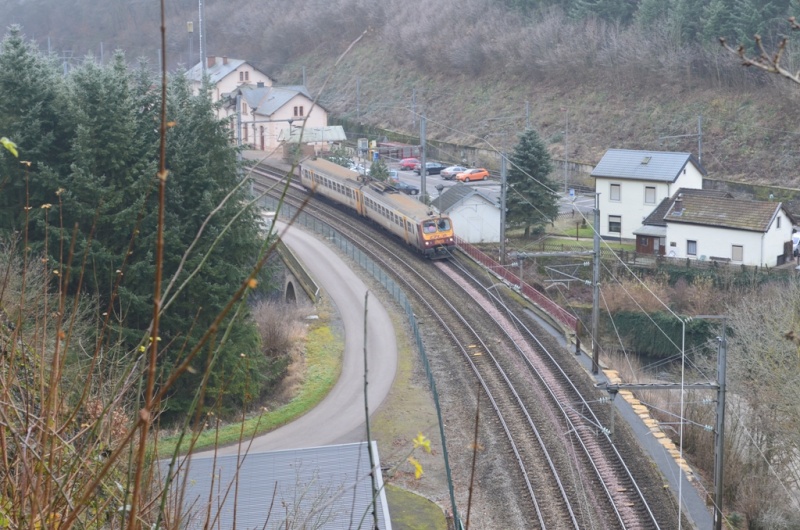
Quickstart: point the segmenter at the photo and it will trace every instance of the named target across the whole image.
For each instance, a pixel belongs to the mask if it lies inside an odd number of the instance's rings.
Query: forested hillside
[[[761,35],[768,50],[774,50],[779,38],[791,30],[787,18],[800,12],[797,1],[681,0],[473,0],[430,2],[419,0],[369,2],[362,0],[239,2],[204,0],[207,53],[248,59],[284,84],[305,82],[335,116],[403,132],[418,133],[420,115],[426,115],[428,138],[481,147],[510,149],[518,132],[528,124],[539,131],[557,161],[566,153],[569,159],[593,164],[607,148],[682,150],[698,154],[698,126],[701,122],[703,161],[712,177],[798,187],[797,127],[793,118],[798,88],[786,80],[741,67],[739,59],[720,47],[720,35],[753,51],[753,34]],[[157,65],[159,24],[157,7],[148,2],[79,0],[0,0],[0,22],[17,24],[45,50],[50,49],[60,62],[75,66],[88,53],[110,60],[110,49],[124,48],[129,58],[141,55]],[[168,61],[173,69],[199,60],[198,0],[175,0],[167,4]],[[364,36],[336,69],[333,61],[363,32]],[[797,62],[792,42],[782,60],[791,71]],[[192,20],[194,33],[188,34],[186,22]]]

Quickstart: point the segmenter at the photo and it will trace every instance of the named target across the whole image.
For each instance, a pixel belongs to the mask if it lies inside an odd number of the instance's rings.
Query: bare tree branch
[[[753,66],[769,73],[777,74],[797,84],[800,84],[800,71],[793,73],[786,69],[780,64],[788,42],[788,37],[783,37],[779,43],[776,51],[771,57],[765,49],[760,35],[755,35],[754,38],[760,54],[752,57],[747,55],[744,46],[740,44],[738,47],[734,48],[728,44],[725,38],[719,38],[720,44],[729,51],[739,56],[742,61],[744,66]],[[789,17],[789,22],[793,31],[800,30],[800,26],[794,17]]]

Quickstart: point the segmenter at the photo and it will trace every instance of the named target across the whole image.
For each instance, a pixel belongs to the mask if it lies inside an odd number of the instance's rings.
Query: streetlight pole
[[[189,45],[189,54],[187,62],[187,69],[193,66],[192,62],[193,50],[193,21],[187,21],[187,29]]]
[[[442,212],[441,211],[441,195],[444,188],[444,187],[441,183],[437,183],[435,187],[438,193],[437,197],[438,199],[438,206],[439,216],[441,217]]]
[[[199,36],[200,58],[202,73],[204,79],[207,75],[207,61],[205,55],[207,52],[205,45],[204,16],[204,6],[202,0],[198,0],[199,4]]]
[[[568,192],[568,108],[562,108],[565,113],[565,137],[564,160],[564,190],[565,196]]]
[[[593,251],[594,255],[593,266],[593,277],[592,281],[593,293],[593,302],[591,318],[592,332],[592,361],[591,370],[592,374],[599,374],[599,344],[598,340],[599,334],[599,292],[600,270],[600,238],[599,234],[600,226],[599,193],[595,193],[594,220],[594,230]]]

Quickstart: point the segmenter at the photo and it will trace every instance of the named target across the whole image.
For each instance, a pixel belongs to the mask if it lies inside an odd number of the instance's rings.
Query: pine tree
[[[548,178],[553,168],[550,155],[536,131],[532,129],[528,129],[519,136],[519,140],[510,158],[510,168],[508,173],[507,212],[506,219],[509,227],[524,227],[524,235],[529,236],[532,232],[540,232],[544,225],[554,219],[558,212],[558,195],[553,184]]]
[[[0,156],[0,230],[20,230],[25,216],[24,206],[29,203],[34,209],[45,203],[57,203],[56,192],[60,186],[59,175],[65,167],[65,154],[69,144],[64,140],[71,135],[63,118],[63,111],[65,107],[64,86],[52,62],[42,56],[34,46],[25,40],[18,26],[12,26],[0,45],[0,125],[3,135],[17,143],[19,158]],[[30,162],[30,166],[20,164],[20,160]],[[32,240],[36,240],[38,236],[31,233]],[[31,210],[30,216],[37,215]]]

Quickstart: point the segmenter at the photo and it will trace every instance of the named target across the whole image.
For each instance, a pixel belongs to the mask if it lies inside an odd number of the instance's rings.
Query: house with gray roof
[[[441,195],[432,201],[432,206],[449,215],[452,221],[455,235],[469,243],[500,242],[500,212],[498,196],[483,189],[460,183],[444,190]]]
[[[272,86],[273,82],[270,77],[243,59],[230,58],[226,56],[212,56],[207,57],[205,61],[205,71],[211,87],[211,98],[215,103],[224,97],[223,95],[232,93],[236,88],[244,84],[262,84],[266,86]],[[190,68],[185,74],[194,94],[198,94],[202,85],[204,65],[201,61]]]
[[[281,138],[290,138],[296,129],[304,128],[311,136],[325,138],[325,134],[317,135],[312,132],[327,127],[327,110],[315,103],[307,88],[302,85],[275,86],[271,78],[244,60],[235,58],[208,56],[206,66],[206,72],[211,88],[212,103],[223,102],[218,108],[218,118],[230,120],[232,137],[239,143],[257,150],[266,151],[265,155],[275,152],[283,145]],[[199,63],[187,71],[186,75],[195,93],[199,93],[203,77],[203,64]],[[337,141],[331,134],[331,138],[303,144],[312,144],[311,152],[327,149],[330,142]]]
[[[322,530],[346,530],[354,528],[373,528],[373,487],[370,462],[370,447],[373,455],[377,494],[374,507],[379,529],[388,530],[392,528],[377,449],[375,441],[318,447],[236,455],[185,459],[171,483],[171,500],[180,499],[181,527],[190,530],[212,528],[216,530],[254,529],[281,530],[288,528],[310,528]]]
[[[635,237],[633,231],[641,226],[644,219],[666,198],[670,197],[680,188],[702,189],[702,181],[706,171],[695,157],[689,153],[650,151],[617,149],[609,149],[589,176],[595,178],[595,189],[599,196],[598,202],[601,215],[601,223],[599,230],[601,237],[615,239],[631,239]]]
[[[782,264],[791,257],[793,224],[794,220],[782,203],[778,202],[737,199],[726,193],[708,190],[679,189],[673,196],[663,201],[646,219],[642,226],[634,231],[637,238],[637,251],[665,255],[671,257],[726,262],[745,265],[770,267]],[[656,240],[664,243],[656,248]]]

